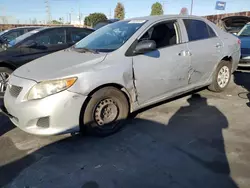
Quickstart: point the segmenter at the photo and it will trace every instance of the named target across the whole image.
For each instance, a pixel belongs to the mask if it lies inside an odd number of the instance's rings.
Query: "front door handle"
[[[216,48],[220,48],[222,45],[219,43],[217,43],[216,46]]]

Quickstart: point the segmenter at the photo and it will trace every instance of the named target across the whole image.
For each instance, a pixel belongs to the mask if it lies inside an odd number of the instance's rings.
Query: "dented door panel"
[[[190,68],[190,57],[186,55],[181,53],[187,50],[187,44],[181,44],[159,49],[154,51],[143,55],[133,56],[133,65],[135,76],[135,86],[137,90],[138,96],[138,100],[139,104],[143,104],[150,100],[157,98],[175,90],[186,87],[188,83],[188,71]]]

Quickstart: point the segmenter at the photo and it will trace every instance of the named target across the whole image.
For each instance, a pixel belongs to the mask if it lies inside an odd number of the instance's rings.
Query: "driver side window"
[[[66,30],[64,29],[55,29],[42,33],[42,34],[37,36],[34,40],[37,44],[39,46],[57,45],[61,44],[65,44],[66,42]]]
[[[177,44],[179,43],[179,37],[177,29],[177,21],[167,21],[169,22],[165,22],[157,24],[152,27],[141,37],[139,41],[147,40],[151,40],[155,41],[156,45],[157,48],[161,48]]]

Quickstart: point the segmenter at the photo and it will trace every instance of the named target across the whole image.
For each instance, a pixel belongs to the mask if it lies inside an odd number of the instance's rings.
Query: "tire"
[[[231,72],[232,66],[230,62],[222,60],[216,69],[216,70],[213,76],[212,84],[208,86],[208,89],[214,92],[221,92],[225,90],[229,83],[231,78]],[[222,79],[218,77],[223,74],[224,75]],[[221,71],[223,72],[221,75]],[[223,71],[224,69],[224,73]]]
[[[14,71],[6,67],[0,67],[0,98],[3,98],[7,85],[6,84],[8,80],[9,75]]]
[[[108,136],[117,132],[123,127],[125,120],[128,116],[129,112],[129,104],[127,98],[123,92],[118,89],[114,87],[105,87],[95,92],[90,98],[85,107],[83,106],[80,117],[80,128],[81,132],[87,133],[91,135],[105,137],[103,136]]]

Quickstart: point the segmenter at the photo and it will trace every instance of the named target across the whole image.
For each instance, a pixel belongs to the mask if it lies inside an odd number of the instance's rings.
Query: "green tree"
[[[151,15],[163,15],[164,11],[163,10],[162,4],[158,2],[157,2],[153,4],[151,8]]]
[[[93,13],[89,15],[90,16],[85,17],[84,23],[86,26],[90,26],[93,27],[98,23],[104,21],[108,20],[107,19],[106,15],[102,13]]]
[[[118,19],[123,20],[125,17],[125,9],[122,3],[118,2],[114,12],[114,17]]]
[[[53,20],[49,23],[52,24],[58,25],[63,24],[62,22],[55,20]]]
[[[180,12],[180,15],[188,15],[189,13],[188,14],[188,9],[185,7],[183,7]]]

